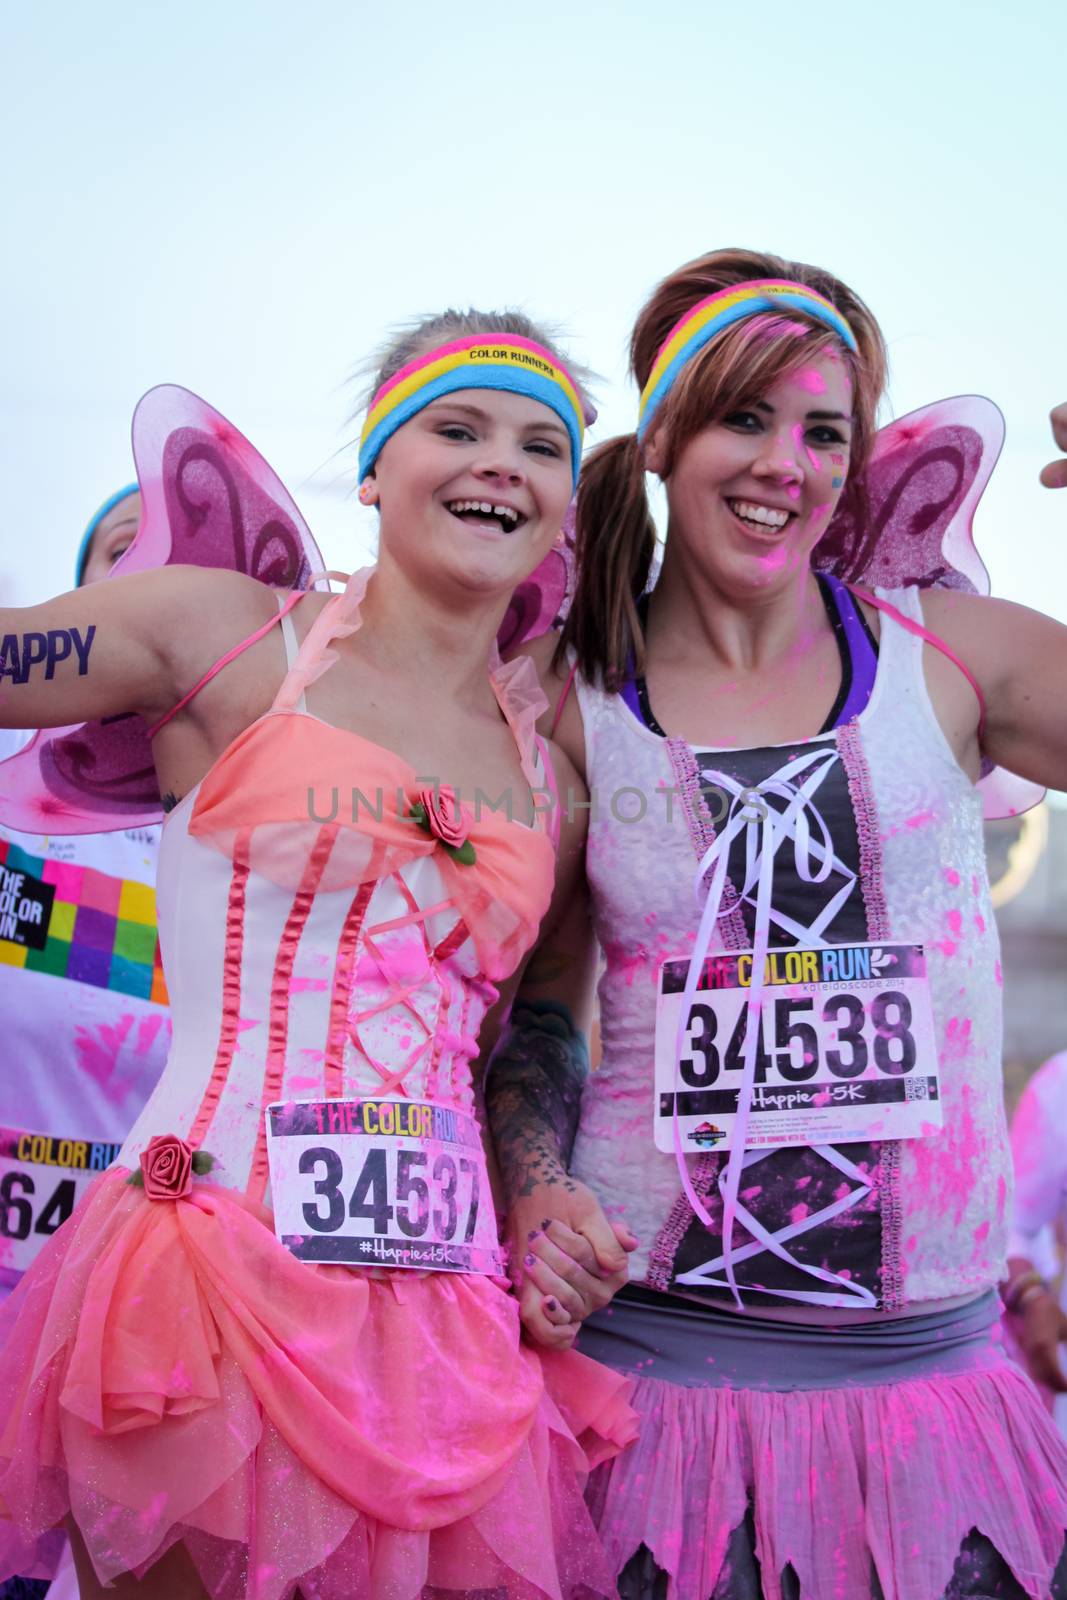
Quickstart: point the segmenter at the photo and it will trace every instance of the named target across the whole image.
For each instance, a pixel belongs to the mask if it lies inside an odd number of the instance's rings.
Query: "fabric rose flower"
[[[175,1200],[187,1197],[192,1188],[194,1151],[186,1141],[173,1134],[153,1136],[140,1156],[140,1165],[146,1197],[152,1201]]]
[[[410,815],[419,827],[439,841],[448,854],[463,864],[471,864],[475,859],[474,848],[468,837],[470,823],[467,814],[450,786],[429,785],[420,787]]]

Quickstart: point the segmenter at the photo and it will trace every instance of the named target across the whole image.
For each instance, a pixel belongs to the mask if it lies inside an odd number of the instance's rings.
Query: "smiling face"
[[[385,444],[375,466],[371,494],[381,513],[381,550],[410,570],[429,577],[456,579],[463,587],[508,593],[539,564],[558,534],[572,494],[571,446],[567,429],[550,408],[530,398],[504,391],[470,388],[433,401],[399,429]]]
[[[118,502],[101,521],[94,532],[83,568],[80,582],[82,586],[96,582],[107,577],[114,565],[130,546],[138,530],[141,511],[141,494],[134,492]]]
[[[851,431],[851,382],[845,365],[832,350],[810,357],[799,370],[775,382],[760,400],[704,428],[681,448],[665,482],[670,515],[668,546],[674,557],[732,597],[767,593],[809,567],[812,551],[826,530],[847,478]],[[662,433],[651,436],[646,451],[646,464],[656,472],[667,462],[667,442]]]

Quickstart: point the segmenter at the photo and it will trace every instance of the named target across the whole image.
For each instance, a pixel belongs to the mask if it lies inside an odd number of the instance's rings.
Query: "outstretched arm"
[[[167,645],[174,638],[195,638],[203,629],[205,575],[195,569],[165,569],[92,584],[30,608],[0,608],[0,726],[19,728],[56,727],[135,711],[150,717],[167,709],[175,694],[174,652]]]
[[[931,590],[924,595],[923,607],[926,623],[949,644],[975,674],[986,702],[986,720],[981,753],[1006,769],[1032,781],[1060,789],[1067,787],[1067,726],[1063,714],[1063,686],[1067,681],[1067,627],[1043,614],[1003,600],[991,600],[949,590]],[[977,724],[977,706],[972,695],[955,683],[948,684],[949,736],[964,764],[977,763],[974,735]],[[1051,461],[1041,472],[1041,482],[1048,488],[1067,488],[1067,458]],[[1055,444],[1067,453],[1067,403],[1050,414]],[[932,670],[951,680],[954,672],[938,662]],[[969,731],[962,730],[963,721],[970,721]]]

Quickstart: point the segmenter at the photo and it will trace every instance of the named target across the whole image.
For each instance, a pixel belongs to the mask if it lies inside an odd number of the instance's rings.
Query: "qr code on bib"
[[[905,1084],[905,1101],[926,1101],[929,1097],[928,1081],[926,1077],[915,1079],[908,1079]]]

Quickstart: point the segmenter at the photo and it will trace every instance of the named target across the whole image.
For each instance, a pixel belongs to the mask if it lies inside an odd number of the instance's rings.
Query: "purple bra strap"
[[[877,652],[847,586],[842,581],[830,574],[820,574],[821,580],[829,587],[843,633],[846,650],[851,666],[851,679],[848,692],[834,720],[834,726],[841,726],[851,721],[865,709],[873,690],[878,663]]]

